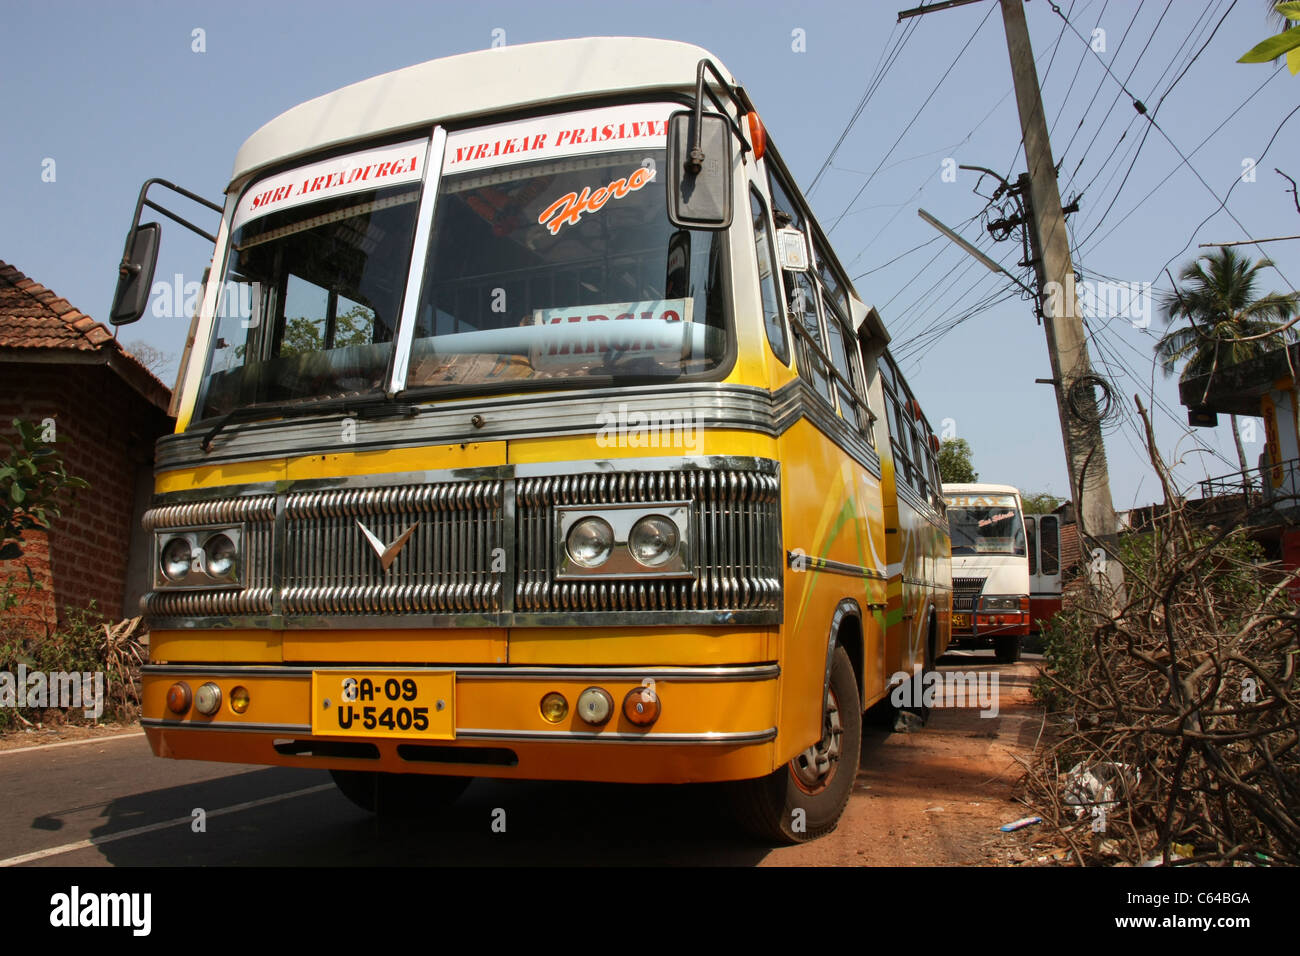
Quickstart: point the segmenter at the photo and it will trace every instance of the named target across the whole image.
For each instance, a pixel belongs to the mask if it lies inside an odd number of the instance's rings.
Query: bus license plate
[[[455,676],[452,672],[416,673],[405,671],[314,671],[312,679],[312,735],[413,738],[426,739],[455,739],[454,705]]]
[[[970,615],[965,613],[955,613],[952,617],[952,627],[957,628],[969,628],[971,624]]]

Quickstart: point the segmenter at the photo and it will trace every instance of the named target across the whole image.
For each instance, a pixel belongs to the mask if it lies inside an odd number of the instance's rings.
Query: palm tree
[[[1280,328],[1300,307],[1300,294],[1271,292],[1257,298],[1256,291],[1260,271],[1273,265],[1267,258],[1253,263],[1230,247],[1221,247],[1217,252],[1206,255],[1184,267],[1179,277],[1184,284],[1164,299],[1162,309],[1167,326],[1180,319],[1188,323],[1168,331],[1155,345],[1156,356],[1167,377],[1181,364],[1180,381],[1214,373],[1217,369],[1247,360],[1296,340],[1292,328]],[[1231,425],[1241,469],[1248,470],[1235,415],[1231,416]]]

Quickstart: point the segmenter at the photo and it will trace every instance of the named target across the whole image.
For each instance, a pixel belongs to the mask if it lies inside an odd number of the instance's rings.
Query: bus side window
[[[886,390],[886,407],[895,467],[895,481],[896,485],[912,482],[912,468],[909,451],[906,442],[906,427],[903,411],[896,396],[891,390]]]
[[[846,422],[852,423],[861,430],[861,421],[866,415],[858,411],[859,407],[865,405],[857,396],[857,386],[846,343],[851,337],[834,308],[827,308],[827,329],[830,339],[830,357],[836,370],[844,379],[853,384],[853,389],[847,386],[841,381],[837,380],[836,387],[839,394],[841,413]]]
[[[772,199],[774,216],[778,213],[784,213],[790,220],[790,224],[801,231],[805,231],[804,218],[798,206],[790,197],[789,191],[785,188],[784,183],[775,169],[771,169],[769,179],[769,186]]]
[[[791,323],[797,323],[800,330],[798,359],[799,373],[811,383],[815,392],[833,407],[834,400],[825,363],[818,352],[825,353],[818,316],[816,292],[806,273],[784,272],[790,297],[789,308]]]
[[[1060,573],[1060,549],[1059,518],[1054,515],[1045,515],[1040,518],[1040,536],[1042,573],[1046,575],[1054,575]]]
[[[1028,573],[1032,576],[1038,573],[1037,567],[1038,563],[1037,556],[1037,517],[1030,515],[1024,515],[1027,538],[1028,558]]]
[[[764,321],[768,340],[774,354],[785,366],[790,364],[789,346],[784,318],[780,305],[780,295],[777,285],[772,253],[773,245],[770,226],[763,201],[757,190],[751,187],[751,205],[754,227],[754,234]]]
[[[873,358],[875,354],[870,342],[869,335],[865,327],[858,329],[856,337],[855,362],[860,372],[861,393],[864,399],[863,422],[862,432],[873,449],[876,447],[875,423],[878,417],[871,405],[871,391],[872,371],[881,376],[882,388],[886,380],[883,376],[886,365],[883,355]]]

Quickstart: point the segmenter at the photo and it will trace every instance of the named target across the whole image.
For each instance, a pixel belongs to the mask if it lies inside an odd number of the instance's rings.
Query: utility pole
[[[1027,227],[1034,261],[1074,506],[1081,537],[1095,557],[1088,565],[1093,574],[1108,581],[1108,589],[1118,605],[1123,603],[1123,569],[1116,560],[1096,560],[1096,548],[1104,549],[1103,559],[1117,552],[1118,536],[1093,377],[1078,299],[1058,184],[1022,0],[1000,0],[1029,174],[1021,177],[1027,208]],[[955,4],[905,11],[899,17],[915,15]]]
[[[1091,366],[1075,284],[1073,267],[1050,142],[1022,0],[1000,0],[1022,130],[1029,183],[1029,227],[1044,314],[1044,322],[1076,516],[1082,540],[1096,542],[1109,556],[1116,553],[1118,542],[1105,450],[1092,380]],[[1115,559],[1089,565],[1107,579],[1121,601],[1123,585],[1122,568]]]

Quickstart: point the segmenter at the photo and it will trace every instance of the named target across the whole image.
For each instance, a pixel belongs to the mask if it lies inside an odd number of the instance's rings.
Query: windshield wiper
[[[213,439],[228,425],[238,421],[264,417],[303,417],[315,414],[345,411],[353,408],[358,409],[361,417],[378,417],[373,413],[380,410],[376,407],[391,403],[391,414],[413,417],[419,411],[412,405],[392,402],[384,394],[368,398],[333,403],[262,405],[246,406],[231,411],[221,417],[204,436],[200,443],[203,452],[210,452]]]

